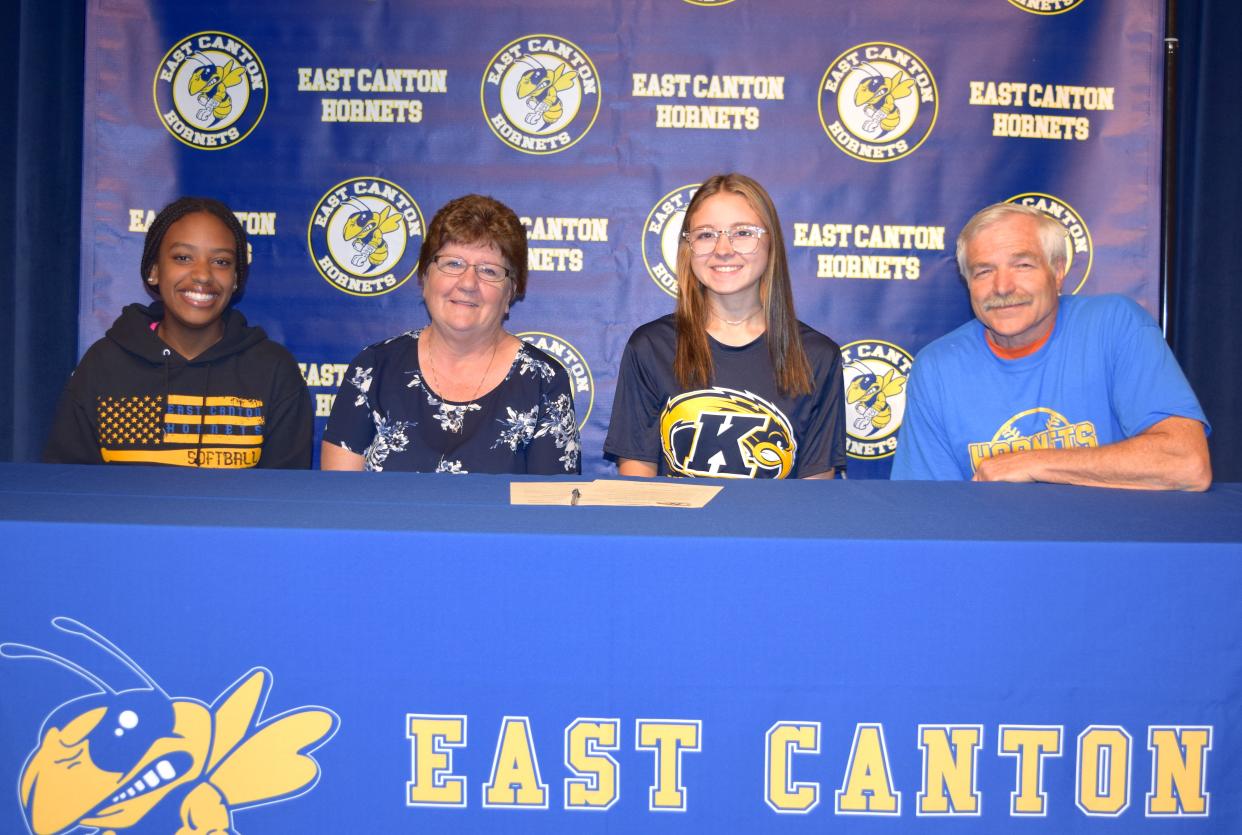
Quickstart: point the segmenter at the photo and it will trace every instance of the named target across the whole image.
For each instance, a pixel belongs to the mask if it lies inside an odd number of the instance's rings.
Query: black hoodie
[[[307,387],[290,352],[268,338],[262,328],[249,326],[239,310],[225,310],[223,339],[192,360],[184,359],[159,338],[153,326],[165,315],[161,302],[128,305],[107,333],[86,352],[62,394],[43,457],[48,463],[116,463],[216,467],[309,468],[311,460],[312,410]]]

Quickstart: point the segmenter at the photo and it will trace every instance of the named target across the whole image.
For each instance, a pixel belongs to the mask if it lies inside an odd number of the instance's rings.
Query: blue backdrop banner
[[[144,231],[157,210],[179,194],[207,194],[229,202],[252,235],[253,273],[242,309],[296,354],[311,388],[321,430],[349,360],[365,345],[425,323],[415,268],[424,227],[439,206],[465,192],[489,193],[513,207],[529,230],[531,279],[526,300],[514,307],[506,327],[560,359],[573,378],[588,474],[609,469],[601,454],[622,348],[634,327],[673,309],[675,232],[696,185],[714,173],[738,169],[763,182],[776,200],[790,254],[798,316],[844,346],[846,385],[863,373],[905,375],[917,350],[971,315],[954,263],[953,238],[969,215],[990,202],[1033,204],[1065,224],[1072,250],[1066,292],[1123,292],[1156,313],[1158,276],[1162,2],[1158,0],[891,0],[842,7],[809,0],[656,0],[650,3],[556,0],[528,2],[219,2],[205,6],[158,0],[93,0],[88,13],[80,351],[101,335],[125,303],[144,298],[137,271]],[[851,477],[886,476],[904,412],[904,390],[895,390],[883,419],[852,411],[847,420]],[[365,255],[344,240],[343,223],[362,207],[400,218]]]

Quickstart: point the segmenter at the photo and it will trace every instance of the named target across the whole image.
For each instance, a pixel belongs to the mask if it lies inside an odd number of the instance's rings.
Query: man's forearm
[[[1163,420],[1136,436],[1113,444],[1090,448],[1033,450],[1008,454],[985,460],[979,466],[973,479],[979,481],[1033,481],[1091,486],[1139,489],[1203,491],[1211,485],[1211,468],[1203,426],[1196,420],[1172,416]]]

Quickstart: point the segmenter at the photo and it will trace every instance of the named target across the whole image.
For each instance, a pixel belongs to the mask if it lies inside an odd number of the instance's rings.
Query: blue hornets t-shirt
[[[629,340],[622,359],[605,450],[609,456],[658,463],[659,475],[738,478],[771,478],[806,477],[845,466],[842,368],[839,348],[831,339],[799,322],[803,346],[811,366],[813,393],[789,399],[778,391],[765,335],[744,346],[726,346],[708,336],[715,370],[710,386],[686,391],[672,374],[676,343],[675,318],[671,314],[637,328]]]
[[[969,480],[981,460],[1012,451],[1106,445],[1137,435],[1165,418],[1179,415],[1208,424],[1196,398],[1154,321],[1132,300],[1116,295],[1060,298],[1056,322],[1047,342],[1033,354],[1014,360],[1001,359],[987,346],[983,325],[975,319],[926,346],[916,357],[909,378],[906,409],[891,478],[925,480]]]

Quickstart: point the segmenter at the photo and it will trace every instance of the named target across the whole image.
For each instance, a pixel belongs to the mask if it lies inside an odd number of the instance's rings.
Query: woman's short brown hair
[[[434,257],[449,243],[473,245],[495,245],[507,263],[513,283],[513,298],[524,296],[528,272],[526,231],[514,211],[504,204],[489,196],[470,194],[449,201],[436,212],[429,226],[420,250],[418,270],[420,280],[424,279]]]

